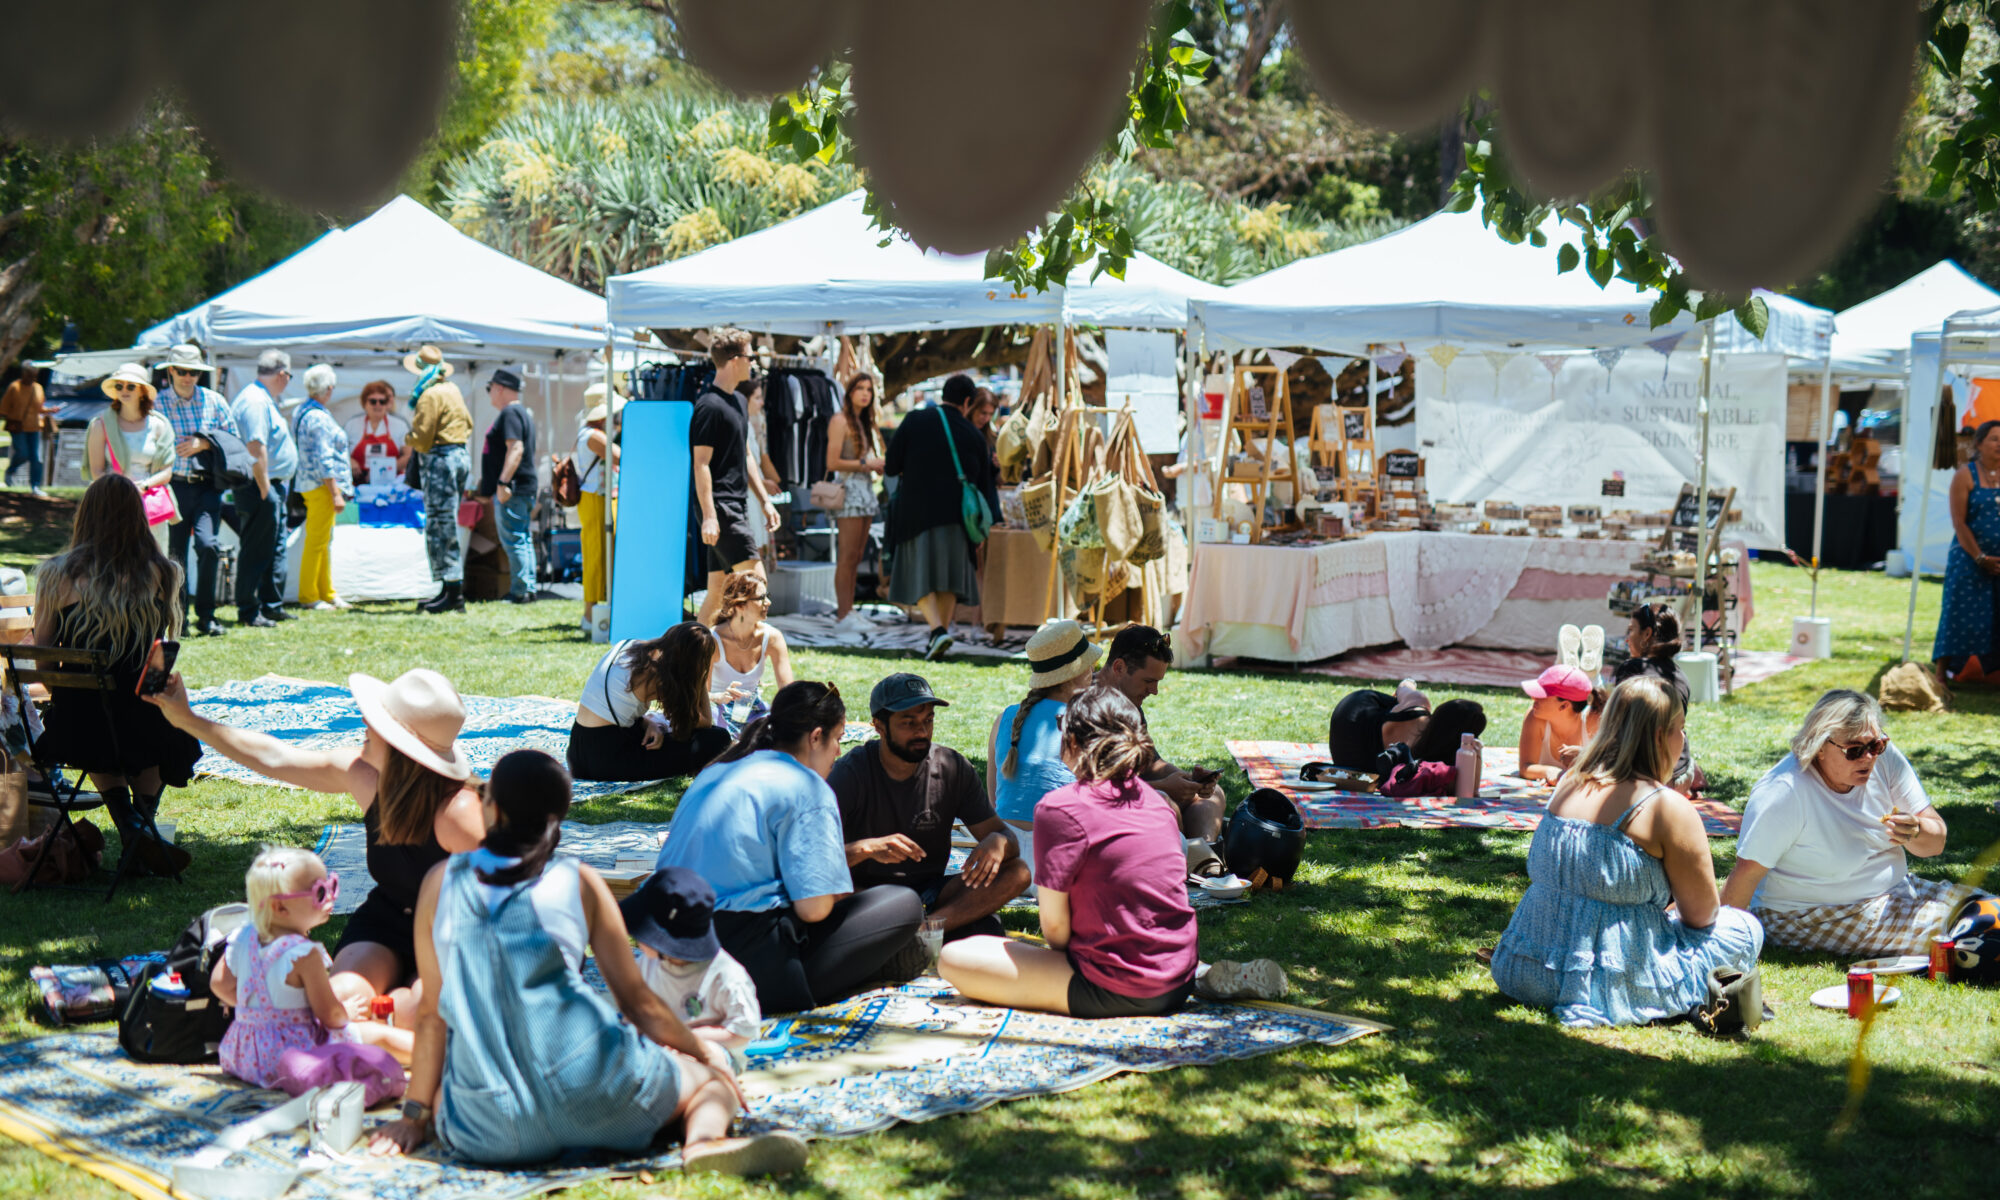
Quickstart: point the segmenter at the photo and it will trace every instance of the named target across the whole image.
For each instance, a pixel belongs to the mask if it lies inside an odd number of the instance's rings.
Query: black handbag
[[[421,466],[425,456],[423,452],[413,452],[408,455],[408,461],[404,474],[404,483],[407,488],[414,491],[422,491]]]
[[[165,965],[151,964],[137,978],[118,1019],[119,1044],[128,1056],[138,1062],[189,1065],[218,1062],[219,1045],[233,1018],[233,1012],[211,993],[210,976],[230,934],[249,921],[248,905],[233,902],[204,911],[190,924],[166,955]],[[154,987],[155,978],[178,973],[182,986],[171,991]]]
[[[1711,968],[1708,979],[1709,1000],[1694,1007],[1687,1015],[1688,1021],[1704,1033],[1719,1036],[1736,1036],[1754,1031],[1771,1015],[1762,1001],[1760,973],[1754,963],[1747,972],[1727,967]]]

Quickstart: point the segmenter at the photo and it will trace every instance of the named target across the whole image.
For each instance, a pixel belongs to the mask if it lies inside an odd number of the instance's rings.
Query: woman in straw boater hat
[[[1044,795],[1077,781],[1061,755],[1061,722],[1069,701],[1089,684],[1103,648],[1091,640],[1079,622],[1065,619],[1048,622],[1029,639],[1025,653],[1031,672],[1025,697],[997,714],[988,741],[988,793],[997,814],[1014,829],[1024,859],[1032,868],[1035,806]]]
[[[455,370],[437,346],[427,344],[403,359],[404,368],[417,377],[411,388],[412,421],[406,447],[421,459],[417,466],[424,498],[426,548],[432,576],[441,584],[439,595],[417,605],[420,612],[463,611],[463,559],[457,533],[457,511],[470,475],[469,441],[474,423],[459,388],[449,381]]]
[[[364,674],[352,674],[347,682],[367,729],[361,745],[334,749],[308,749],[206,719],[193,711],[180,675],[173,675],[165,692],[147,699],[160,706],[171,723],[236,762],[280,782],[322,793],[352,795],[363,811],[368,866],[375,888],[350,919],[335,950],[332,983],[352,1012],[375,996],[408,987],[417,975],[414,924],[418,893],[428,870],[451,854],[469,852],[480,844],[485,832],[480,798],[467,757],[454,745],[465,721],[465,706],[451,682],[433,670],[414,669],[388,683]]]
[[[143,490],[171,484],[175,455],[175,435],[171,424],[164,415],[154,411],[156,390],[144,368],[136,363],[124,364],[102,382],[101,389],[113,402],[113,408],[91,419],[86,432],[86,477],[93,480],[107,474],[123,474]],[[169,551],[168,526],[180,519],[176,510],[170,519],[151,524],[151,533],[164,555]]]
[[[589,406],[576,439],[574,465],[580,478],[580,497],[577,509],[580,527],[583,597],[586,619],[591,606],[608,600],[608,585],[605,567],[605,512],[609,493],[608,480],[620,457],[615,437],[626,397],[614,394],[607,404],[604,383],[596,382],[585,389],[584,400]]]

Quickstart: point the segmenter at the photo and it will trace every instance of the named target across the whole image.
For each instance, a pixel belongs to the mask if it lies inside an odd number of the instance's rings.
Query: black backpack
[[[250,921],[249,906],[239,902],[213,907],[199,915],[185,930],[167,954],[165,964],[150,964],[138,977],[118,1019],[120,1045],[128,1056],[138,1062],[189,1065],[217,1062],[220,1040],[233,1019],[233,1012],[212,995],[209,978],[230,934]],[[185,995],[162,992],[153,988],[154,979],[176,971],[185,987]]]

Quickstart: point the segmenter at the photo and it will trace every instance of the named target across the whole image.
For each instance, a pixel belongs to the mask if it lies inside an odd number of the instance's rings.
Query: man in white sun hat
[[[172,489],[182,520],[170,529],[170,553],[182,567],[184,579],[192,583],[196,618],[191,624],[192,631],[204,636],[221,636],[224,628],[215,618],[216,592],[219,555],[217,540],[223,517],[224,485],[213,477],[209,459],[201,457],[215,445],[207,435],[221,431],[240,438],[231,406],[220,393],[209,387],[215,368],[206,362],[199,346],[184,343],[170,348],[163,361],[154,365],[168,371],[170,387],[158,394],[159,406],[176,434]],[[187,559],[191,539],[195,560],[192,570]]]

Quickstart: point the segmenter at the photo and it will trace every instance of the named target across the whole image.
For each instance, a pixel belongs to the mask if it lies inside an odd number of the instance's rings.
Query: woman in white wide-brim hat
[[[480,844],[485,832],[481,798],[471,781],[471,765],[455,743],[465,721],[465,705],[451,682],[435,671],[416,668],[387,683],[362,673],[349,676],[348,685],[367,728],[361,745],[335,749],[307,749],[207,719],[194,712],[179,674],[173,675],[165,692],[151,698],[175,725],[231,760],[280,782],[322,793],[352,795],[362,808],[372,892],[350,919],[334,952],[333,989],[354,1013],[372,997],[408,987],[417,976],[414,924],[418,893],[428,870],[451,854],[469,852]]]
[[[608,587],[605,566],[605,519],[609,493],[606,481],[618,462],[617,427],[627,398],[613,393],[607,401],[605,384],[597,381],[584,390],[586,409],[576,441],[574,463],[581,480],[580,499],[577,508],[580,528],[583,598],[586,619],[591,606],[608,600]]]
[[[86,479],[93,480],[109,473],[123,474],[142,490],[171,484],[176,436],[166,416],[153,410],[157,392],[145,369],[135,362],[122,365],[102,382],[101,389],[113,402],[112,408],[91,419],[86,431]],[[177,511],[172,518],[149,526],[163,554],[169,551],[169,527],[180,519]]]

